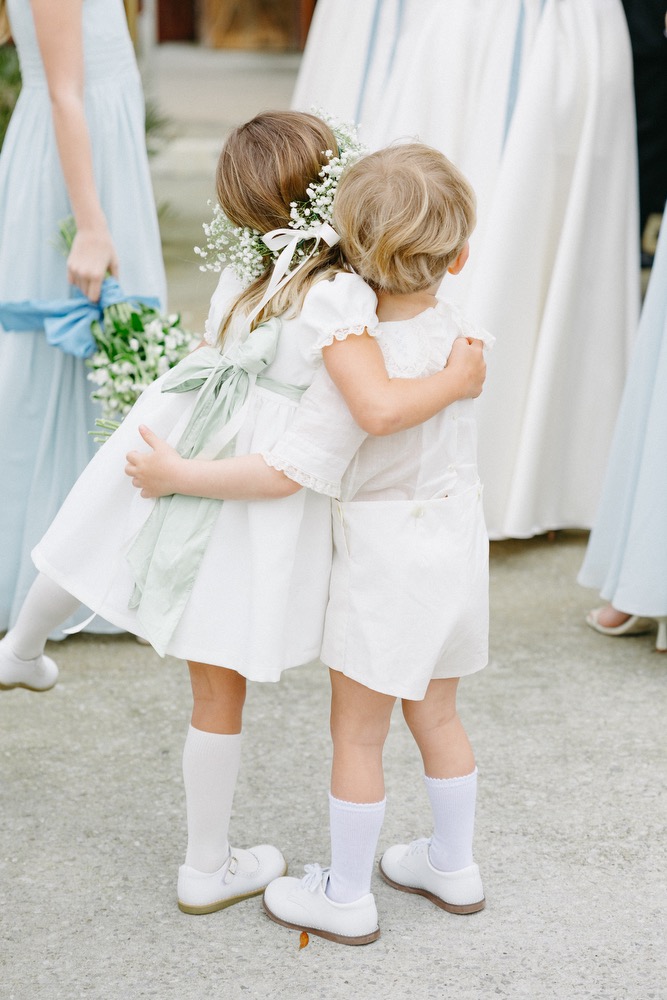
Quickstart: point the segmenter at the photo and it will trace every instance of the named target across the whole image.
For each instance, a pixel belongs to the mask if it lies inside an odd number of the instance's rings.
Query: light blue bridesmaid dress
[[[663,226],[641,315],[638,337],[634,350],[615,429],[599,506],[578,581],[585,586],[594,588],[617,609],[630,614],[657,618],[667,616],[667,221]]]
[[[11,332],[0,327],[0,632],[12,624],[36,572],[29,556],[96,447],[88,433],[96,417],[84,363],[46,344],[44,332]],[[165,280],[158,225],[145,147],[143,92],[121,0],[84,0],[82,17],[85,70],[85,102],[98,190],[120,261],[120,281],[126,293],[156,296],[165,304]],[[23,85],[0,156],[0,301],[31,299],[60,299],[68,296],[65,257],[55,245],[59,221],[72,214],[57,153],[45,76],[36,39],[29,0],[8,0],[8,13],[21,64]],[[91,630],[107,631],[105,624],[96,619]]]

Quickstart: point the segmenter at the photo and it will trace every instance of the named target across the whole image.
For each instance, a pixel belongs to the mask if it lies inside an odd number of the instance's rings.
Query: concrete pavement
[[[376,945],[348,949],[315,937],[300,951],[298,934],[269,922],[256,899],[202,918],[186,916],[175,907],[175,880],[186,842],[180,759],[190,701],[185,665],[137,644],[132,637],[77,636],[48,649],[61,666],[61,681],[51,693],[8,692],[0,695],[0,992],[1,1000],[132,1000],[136,998],[304,1000],[409,1000],[666,1000],[665,939],[666,804],[664,770],[667,658],[653,652],[653,636],[611,640],[590,632],[582,618],[596,598],[574,582],[587,540],[582,532],[561,532],[554,538],[492,545],[492,661],[486,670],[462,683],[460,709],[477,754],[480,777],[476,848],[488,899],[486,911],[465,918],[446,914],[419,897],[397,892],[374,877],[382,934]],[[194,325],[202,323],[214,277],[200,274],[188,247],[199,240],[218,144],[227,127],[268,106],[287,106],[298,59],[208,52],[172,46],[155,52],[146,84],[174,120],[175,139],[153,165],[158,197],[169,201],[172,212],[164,226],[172,305]],[[271,840],[282,847],[295,875],[308,860],[327,861],[328,680],[320,664],[289,671],[280,685],[253,685],[248,698],[242,767],[232,824],[232,840],[241,845]],[[429,833],[429,815],[417,754],[397,710],[386,750],[388,808],[379,848]]]

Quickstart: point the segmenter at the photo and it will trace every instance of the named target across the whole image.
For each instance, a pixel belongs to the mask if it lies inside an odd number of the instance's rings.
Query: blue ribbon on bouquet
[[[115,278],[110,277],[103,280],[99,302],[92,302],[76,286],[72,286],[71,298],[58,300],[29,300],[18,302],[0,302],[0,323],[7,330],[23,332],[44,329],[48,344],[78,358],[88,358],[95,352],[97,345],[91,331],[91,325],[95,320],[102,322],[104,309],[123,302],[138,303],[157,309],[161,306],[158,298],[126,295]]]

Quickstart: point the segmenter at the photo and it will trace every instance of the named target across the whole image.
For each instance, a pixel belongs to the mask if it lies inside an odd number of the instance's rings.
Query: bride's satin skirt
[[[319,0],[294,97],[294,107],[318,106],[347,118],[359,117],[363,139],[374,149],[400,138],[417,138],[441,149],[465,172],[478,193],[478,224],[471,241],[471,258],[460,276],[445,278],[441,293],[498,338],[489,360],[487,384],[478,402],[480,474],[485,485],[485,514],[491,538],[528,537],[551,529],[592,526],[639,315],[639,251],[636,140],[631,47],[621,0],[426,0]]]

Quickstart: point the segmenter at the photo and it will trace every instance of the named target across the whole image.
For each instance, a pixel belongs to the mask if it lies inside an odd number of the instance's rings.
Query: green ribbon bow
[[[163,382],[162,392],[199,392],[195,406],[176,448],[183,458],[220,459],[234,455],[235,439],[246,415],[250,389],[255,384],[298,401],[306,388],[279,382],[260,374],[275,358],[281,326],[280,320],[275,318],[258,327],[242,342],[225,354],[212,347],[204,347],[194,351],[173,368]],[[136,609],[138,621],[157,652],[163,655],[183,613],[197,576],[210,535],[223,501],[177,494],[156,499],[153,510],[133,541],[127,555],[135,583],[128,607]]]

